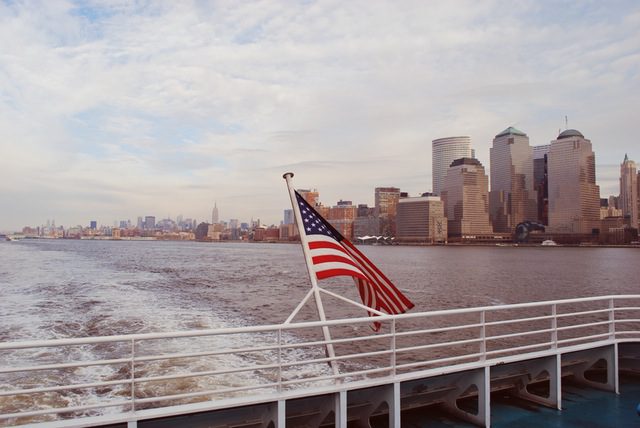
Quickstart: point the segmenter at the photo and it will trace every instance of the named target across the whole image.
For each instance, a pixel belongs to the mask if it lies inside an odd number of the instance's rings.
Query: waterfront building
[[[228,229],[229,227],[229,239],[232,240],[239,240],[241,233],[240,224],[238,219],[230,219]]]
[[[513,233],[517,225],[526,220],[538,220],[537,199],[534,181],[533,149],[530,145],[528,136],[523,132],[512,127],[510,127],[495,136],[490,152],[490,161],[491,191],[489,196],[490,208],[490,217],[494,232],[507,233]]]
[[[471,148],[471,140],[469,136],[458,136],[454,137],[448,137],[436,139],[432,141],[432,178],[433,194],[440,195],[445,176],[449,167],[454,160],[465,157],[473,158],[475,155]]]
[[[436,196],[422,196],[420,197],[408,197],[400,199],[397,206],[396,229],[396,238],[398,242],[427,243],[433,244],[440,242],[446,242],[447,238],[447,220],[444,214],[444,205],[440,197]]]
[[[555,233],[598,234],[600,227],[600,201],[599,188],[596,184],[595,165],[595,157],[590,140],[586,139],[578,130],[568,129],[559,134],[556,140],[552,141],[548,157],[549,205],[549,232]]]
[[[379,218],[375,215],[376,211],[374,207],[370,207],[366,204],[358,204],[356,212],[356,217],[353,223],[353,229],[354,239],[366,236],[375,236],[379,234],[380,228],[380,223]]]
[[[216,224],[219,223],[219,212],[217,206],[217,202],[214,202],[214,206],[212,210],[212,224]]]
[[[463,237],[492,234],[493,232],[489,219],[488,182],[488,177],[483,166],[477,159],[464,157],[453,161],[445,176],[441,194],[444,205],[445,215],[448,220],[448,237]]]
[[[216,241],[220,241],[221,239],[222,234],[224,230],[223,226],[218,223],[214,223],[216,224],[209,224],[207,228],[207,237],[209,240]]]
[[[396,209],[401,192],[399,188],[393,187],[378,187],[374,189],[374,199],[376,216],[379,218],[380,226],[379,234],[390,237],[395,236],[395,227]]]
[[[91,221],[90,222],[90,229],[95,231],[96,229],[97,231],[97,221],[93,220]]]
[[[295,240],[300,238],[297,231],[297,227],[295,223],[290,223],[286,224],[281,224],[279,230],[279,241],[290,241]]]
[[[317,207],[320,206],[319,197],[319,193],[316,188],[312,190],[308,189],[298,189],[297,191],[307,203],[313,207]]]
[[[623,218],[622,211],[622,210],[616,208],[608,205],[609,206],[601,206],[600,209],[600,219],[603,220],[603,219],[612,217]]]
[[[144,229],[150,230],[155,228],[155,216],[145,216],[144,223]]]
[[[326,219],[340,234],[351,241],[353,238],[353,224],[356,217],[357,209],[355,205],[353,205],[351,201],[344,201],[340,200],[335,206],[329,208]]]
[[[547,145],[533,146],[533,163],[534,187],[536,191],[537,201],[537,221],[545,225],[548,225],[548,154],[551,146],[548,143]]]
[[[625,153],[625,157],[620,169],[620,194],[619,198],[620,208],[622,211],[622,216],[628,219],[629,226],[638,229],[638,174],[635,162],[629,159]]]
[[[379,232],[380,228],[380,221],[378,217],[372,216],[366,216],[360,217],[361,216],[354,218],[353,225],[353,231],[354,239],[359,237],[370,236],[377,236]]]
[[[284,212],[283,224],[288,225],[286,224],[291,224],[295,223],[294,214],[294,213],[293,209],[285,209]]]

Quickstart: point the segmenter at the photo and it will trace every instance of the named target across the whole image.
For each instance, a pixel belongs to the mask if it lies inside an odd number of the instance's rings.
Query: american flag
[[[306,235],[313,266],[313,270],[318,280],[339,276],[348,276],[352,277],[358,289],[363,304],[378,311],[383,311],[389,314],[395,314],[404,313],[415,305],[396,288],[390,280],[363,254],[349,241],[345,238],[312,207],[308,204],[296,190],[295,195],[299,206],[304,230],[300,232]],[[374,322],[374,330],[379,330],[380,324]]]

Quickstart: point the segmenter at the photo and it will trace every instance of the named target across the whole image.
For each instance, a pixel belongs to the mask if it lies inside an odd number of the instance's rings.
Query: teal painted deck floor
[[[591,428],[611,427],[620,428],[640,427],[640,416],[637,412],[637,407],[640,402],[640,378],[634,377],[620,377],[620,396],[609,392],[592,389],[587,389],[569,384],[563,384],[563,410],[560,411],[540,406],[518,399],[501,394],[492,394],[492,410],[491,419],[493,428],[504,428],[508,427],[527,428],[551,427],[564,428],[572,427]],[[416,411],[402,416],[402,426],[407,428],[446,427],[464,428],[473,426],[453,419],[442,413],[431,411],[426,415],[424,411]]]

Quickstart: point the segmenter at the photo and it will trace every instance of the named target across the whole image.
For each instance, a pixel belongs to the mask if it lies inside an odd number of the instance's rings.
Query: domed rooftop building
[[[513,127],[509,127],[497,134],[490,149],[490,162],[491,190],[489,195],[490,217],[495,232],[504,233],[512,233],[518,224],[526,220],[537,220],[537,195],[534,184],[533,167],[533,153],[527,134],[520,130]]]
[[[574,137],[585,138],[583,134],[579,131],[574,129],[567,129],[559,134],[557,138],[557,140]]]
[[[597,236],[600,228],[599,199],[600,195],[599,188],[596,184],[595,157],[590,140],[586,139],[582,133],[574,129],[567,129],[559,134],[556,140],[552,141],[548,156],[548,182],[549,206],[548,211],[549,231],[553,233],[570,233]]]
[[[503,136],[512,135],[523,136],[527,137],[527,134],[513,127],[508,127],[508,128],[496,135],[495,138],[498,138]]]

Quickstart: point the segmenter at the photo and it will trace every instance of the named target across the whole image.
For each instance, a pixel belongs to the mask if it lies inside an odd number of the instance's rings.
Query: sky
[[[209,222],[214,201],[222,219],[259,220],[278,225],[290,203],[282,173],[293,171],[295,188],[317,188],[324,205],[333,205],[340,199],[373,205],[374,187],[394,186],[415,195],[431,190],[431,140],[449,136],[470,135],[478,159],[489,169],[489,149],[494,136],[511,125],[527,133],[532,145],[548,144],[566,126],[580,130],[593,144],[602,197],[618,193],[619,166],[625,156],[640,162],[637,127],[640,109],[640,2],[636,1],[347,1],[77,1],[0,1],[0,230],[18,230],[55,220],[57,225],[88,225],[91,219],[102,225],[152,214],[160,218],[183,216]]]

